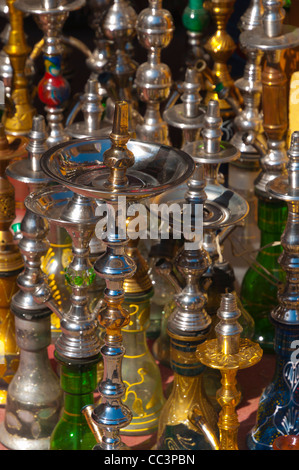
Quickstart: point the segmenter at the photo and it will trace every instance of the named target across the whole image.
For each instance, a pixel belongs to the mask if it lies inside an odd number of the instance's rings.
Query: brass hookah
[[[138,15],[136,26],[137,35],[140,45],[147,49],[148,53],[147,61],[139,66],[136,72],[135,83],[139,99],[146,104],[146,109],[143,123],[136,125],[136,135],[138,139],[150,142],[159,142],[163,144],[170,145],[169,135],[167,123],[162,118],[160,108],[161,104],[166,101],[170,94],[172,83],[172,79],[171,72],[167,64],[161,63],[161,51],[167,47],[172,39],[174,28],[173,20],[171,14],[166,10],[162,8],[162,0],[149,0],[149,6]]]
[[[215,450],[238,450],[238,435],[239,423],[236,408],[240,402],[241,396],[240,392],[236,386],[236,377],[238,370],[247,368],[255,365],[261,360],[263,352],[259,345],[251,341],[247,338],[240,338],[242,328],[238,321],[241,314],[237,304],[236,299],[233,293],[222,294],[220,307],[217,313],[220,322],[215,326],[216,339],[208,340],[198,346],[196,353],[198,360],[208,367],[220,370],[221,374],[221,387],[217,392],[217,399],[221,407],[218,420],[219,436],[219,441],[215,435],[214,440],[216,445]],[[201,411],[198,407],[194,407],[190,412],[190,421],[200,429],[204,429],[207,425]]]
[[[122,360],[125,353],[122,341],[122,329],[129,323],[129,314],[123,307],[124,295],[123,284],[124,280],[133,276],[136,270],[134,261],[125,253],[125,246],[127,241],[126,228],[120,225],[119,211],[115,212],[118,206],[118,196],[125,196],[131,201],[142,198],[147,198],[164,191],[166,187],[179,184],[188,179],[194,168],[192,160],[188,155],[181,151],[133,140],[129,142],[128,123],[129,114],[127,102],[116,102],[113,130],[109,140],[101,140],[91,139],[60,144],[58,148],[48,151],[43,157],[41,163],[45,173],[55,181],[77,194],[109,203],[103,207],[108,210],[108,218],[100,221],[95,230],[96,236],[106,244],[106,251],[94,264],[95,273],[107,282],[104,297],[99,301],[93,313],[99,315],[99,323],[105,331],[101,352],[104,364],[103,376],[97,388],[101,398],[97,404],[85,407],[83,411],[98,443],[93,449],[114,450],[126,448],[120,437],[120,430],[126,427],[131,421],[132,413],[122,401],[125,394],[125,387],[121,376]],[[169,159],[175,163],[174,169],[166,174],[162,169]],[[106,223],[109,227],[112,220],[117,222],[113,228],[103,233],[103,227]],[[76,174],[80,162],[80,175]],[[99,168],[98,161],[104,162]],[[153,175],[159,176],[159,182]],[[98,164],[94,166],[94,158]],[[57,157],[60,163],[57,167]],[[142,191],[136,190],[142,186]],[[85,159],[88,154],[89,162]],[[63,161],[59,158],[63,155]],[[136,171],[132,166],[136,165]]]
[[[7,393],[7,400],[4,419],[0,427],[0,441],[6,448],[14,450],[48,450],[51,434],[59,418],[62,405],[62,394],[59,384],[59,380],[51,365],[48,354],[48,347],[51,342],[51,312],[48,307],[36,303],[31,293],[34,289],[42,283],[44,275],[41,270],[40,263],[41,256],[45,255],[48,249],[48,244],[45,238],[48,230],[47,225],[44,220],[27,209],[21,223],[21,235],[18,245],[21,254],[24,260],[24,271],[18,275],[17,284],[19,289],[11,299],[11,311],[15,317],[16,339],[20,354],[19,366],[9,385]],[[28,147],[29,159],[24,159],[14,163],[18,164],[26,162],[28,170],[31,164],[31,176],[30,181],[31,189],[38,188],[48,180],[40,168],[39,161],[41,156],[38,150],[39,144],[46,140],[45,122],[43,116],[34,116]]]
[[[214,65],[212,71],[222,85],[229,90],[229,94],[234,98],[237,103],[242,104],[242,97],[230,74],[227,62],[236,49],[236,44],[226,30],[227,23],[233,11],[235,0],[208,0],[203,4],[210,14],[216,30],[212,36],[208,38],[204,45],[205,49],[211,57]],[[208,104],[211,99],[219,100],[221,112],[224,120],[234,117],[234,111],[225,99],[219,99],[215,85],[209,87],[206,94],[204,104]]]
[[[8,56],[13,72],[10,98],[7,104],[2,120],[7,134],[18,135],[25,135],[29,133],[32,127],[32,119],[36,112],[31,102],[31,95],[27,77],[25,73],[25,65],[31,50],[26,41],[23,25],[23,13],[16,8],[15,4],[15,0],[7,0],[7,4],[8,8],[10,25],[11,27],[8,40],[4,47],[4,51]]]
[[[0,304],[1,326],[0,334],[1,340],[1,369],[0,392],[0,406],[5,406],[7,395],[7,389],[18,367],[19,361],[19,350],[16,341],[14,318],[10,310],[10,304],[12,297],[17,292],[17,276],[23,270],[24,264],[10,228],[16,216],[15,211],[15,192],[14,187],[11,182],[7,179],[5,172],[8,165],[13,161],[22,158],[26,155],[26,149],[27,139],[22,137],[6,136],[3,124],[0,124],[0,229],[1,243],[0,258]]]

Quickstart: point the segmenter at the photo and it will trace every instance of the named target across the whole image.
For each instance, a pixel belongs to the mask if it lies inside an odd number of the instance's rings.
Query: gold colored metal
[[[238,450],[238,445],[237,441],[239,424],[236,408],[240,401],[241,394],[237,387],[236,375],[238,370],[250,367],[258,363],[261,359],[263,352],[259,345],[245,338],[240,338],[242,328],[237,320],[241,313],[237,306],[236,298],[234,294],[229,293],[222,296],[220,308],[217,313],[220,321],[215,328],[217,337],[216,339],[208,340],[197,347],[197,357],[205,366],[220,370],[222,378],[221,382],[222,386],[217,392],[217,400],[221,407],[218,424],[220,435],[219,450]]]
[[[23,13],[14,7],[15,0],[7,0],[6,2],[8,9],[9,19],[11,27],[9,37],[4,49],[8,56],[13,70],[13,76],[11,98],[7,104],[2,120],[4,124],[5,129],[8,134],[17,135],[25,135],[29,133],[32,127],[32,119],[35,114],[35,110],[30,101],[30,95],[28,85],[28,81],[25,74],[25,64],[31,50],[26,41],[23,25]]]
[[[213,68],[213,72],[221,83],[229,90],[231,95],[238,103],[242,103],[242,97],[240,92],[235,86],[234,81],[230,74],[227,62],[236,49],[236,44],[226,30],[227,23],[233,11],[236,0],[208,0],[204,2],[204,6],[210,13],[216,27],[215,33],[208,39],[204,45],[204,47],[211,57],[214,62]],[[204,102],[207,105],[210,100],[219,100],[220,108],[224,117],[230,118],[234,113],[227,102],[218,98],[218,94],[214,91],[215,86],[211,86],[211,82],[207,81],[206,85],[208,89]]]
[[[123,381],[126,386],[126,391],[123,401],[132,412],[132,422],[120,432],[126,435],[143,435],[150,434],[156,431],[161,410],[165,400],[163,394],[162,381],[159,368],[148,347],[146,333],[150,323],[150,315],[151,299],[154,293],[152,283],[148,273],[149,269],[147,263],[138,248],[139,239],[129,239],[126,249],[126,253],[134,262],[137,268],[135,274],[130,278],[125,278],[123,286],[125,294],[124,307],[130,314],[130,320],[127,326],[122,329],[123,343],[126,351],[122,363],[122,373]]]
[[[16,138],[8,140],[5,133],[2,123],[0,126],[0,405],[6,405],[7,389],[9,384],[19,364],[19,351],[16,343],[15,332],[14,318],[10,311],[10,303],[12,296],[17,292],[17,285],[16,280],[18,275],[23,268],[23,260],[17,246],[14,242],[12,233],[10,227],[15,218],[15,193],[14,188],[5,175],[6,168],[11,161],[24,156],[25,151],[22,139]]]

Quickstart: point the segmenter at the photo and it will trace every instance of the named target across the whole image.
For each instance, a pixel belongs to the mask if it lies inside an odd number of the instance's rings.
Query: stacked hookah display
[[[293,132],[288,145],[289,81],[283,59],[299,45],[299,27],[285,24],[285,9],[294,7],[284,0],[248,0],[245,5],[237,0],[185,0],[166,9],[162,0],[127,1],[120,0],[4,0],[0,6],[4,28],[1,38],[0,70],[4,96],[0,129],[0,279],[1,319],[0,444],[7,450],[147,450],[161,451],[236,450],[270,450],[279,448],[278,439],[298,436],[298,273],[299,129]],[[262,372],[265,359],[274,364],[273,377],[257,397],[255,419],[243,445],[239,445],[242,423],[238,410],[251,385],[250,366]],[[185,56],[176,58],[176,34],[183,36]],[[239,37],[235,41],[231,23],[239,10]],[[82,74],[87,77],[80,92],[73,92]],[[88,44],[79,35],[88,31]],[[38,34],[31,37],[33,26]],[[42,78],[37,75],[41,64]]]

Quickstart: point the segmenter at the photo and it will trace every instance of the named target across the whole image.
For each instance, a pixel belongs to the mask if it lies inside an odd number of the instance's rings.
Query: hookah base
[[[37,439],[31,439],[25,438],[9,433],[5,427],[4,423],[0,423],[0,441],[3,446],[10,450],[50,450],[50,437]]]

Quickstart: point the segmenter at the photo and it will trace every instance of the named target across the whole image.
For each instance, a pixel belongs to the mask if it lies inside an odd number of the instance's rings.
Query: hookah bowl
[[[14,318],[10,310],[10,304],[12,296],[17,292],[17,276],[23,269],[24,264],[20,253],[13,239],[10,227],[15,218],[15,191],[13,186],[10,181],[6,178],[5,172],[8,165],[13,161],[24,157],[25,152],[24,139],[18,137],[6,136],[3,124],[0,124],[0,233],[0,242],[1,246],[0,257],[0,309],[1,327],[0,331],[1,355],[0,399],[0,405],[6,405],[7,389],[18,366],[19,362],[19,351],[16,343]]]
[[[279,262],[286,275],[285,285],[278,291],[278,305],[271,311],[270,319],[274,326],[275,332],[274,345],[276,357],[276,367],[272,382],[265,388],[260,399],[255,426],[248,435],[247,444],[250,449],[263,450],[270,450],[276,438],[283,435],[298,435],[299,430],[298,411],[298,360],[296,352],[298,337],[299,314],[298,304],[298,212],[299,196],[298,192],[299,132],[293,132],[291,140],[291,144],[288,152],[289,162],[287,166],[287,175],[282,175],[268,183],[267,188],[272,196],[286,202],[288,207],[288,218],[281,240],[283,251],[279,258]]]
[[[117,210],[120,196],[126,197],[125,203],[152,197],[186,181],[193,172],[194,166],[192,159],[185,153],[167,146],[129,140],[128,126],[129,118],[128,103],[116,101],[115,106],[115,116],[110,140],[84,139],[59,145],[44,154],[41,163],[43,169],[50,178],[77,194],[101,202],[108,214],[103,226],[97,224],[95,235],[103,241],[107,247],[104,254],[98,258],[94,265],[95,273],[107,282],[103,300],[95,309],[99,317],[99,323],[105,330],[104,343],[101,349],[104,365],[104,375],[98,386],[98,390],[101,397],[99,404],[85,407],[83,411],[98,443],[93,449],[104,450],[113,450],[126,448],[119,436],[120,429],[125,427],[130,423],[132,416],[131,411],[121,402],[126,390],[121,375],[121,367],[124,350],[121,331],[129,322],[129,314],[123,307],[124,296],[123,281],[134,275],[136,268],[133,260],[125,253],[125,246],[128,240],[126,232],[126,216],[121,224],[121,211]],[[110,231],[103,232],[103,228],[106,223],[110,226],[111,221],[115,222]]]
[[[217,393],[217,399],[221,407],[221,411],[219,415],[218,425],[220,434],[219,439],[218,450],[238,450],[238,442],[237,442],[239,423],[237,414],[235,408],[239,404],[241,395],[236,386],[236,375],[238,370],[247,368],[253,366],[261,360],[263,352],[259,345],[245,338],[240,338],[242,327],[237,321],[240,314],[234,294],[229,293],[222,295],[221,303],[217,314],[220,320],[215,329],[217,337],[216,339],[209,340],[198,346],[196,354],[199,360],[206,366],[220,370],[222,378],[221,382],[222,386]],[[194,408],[190,413],[190,418],[192,422],[199,425],[204,424],[204,420],[198,409]]]
[[[79,9],[85,4],[85,0],[72,0],[68,2],[43,0],[38,4],[29,0],[28,2],[18,1],[15,6],[20,10],[32,15],[44,34],[44,39],[43,50],[44,56],[45,74],[38,85],[38,94],[39,98],[45,107],[49,129],[49,135],[47,140],[49,147],[69,139],[63,128],[63,104],[68,100],[70,93],[70,86],[66,79],[62,76],[61,69],[61,60],[63,51],[61,38],[63,26],[70,12]]]

